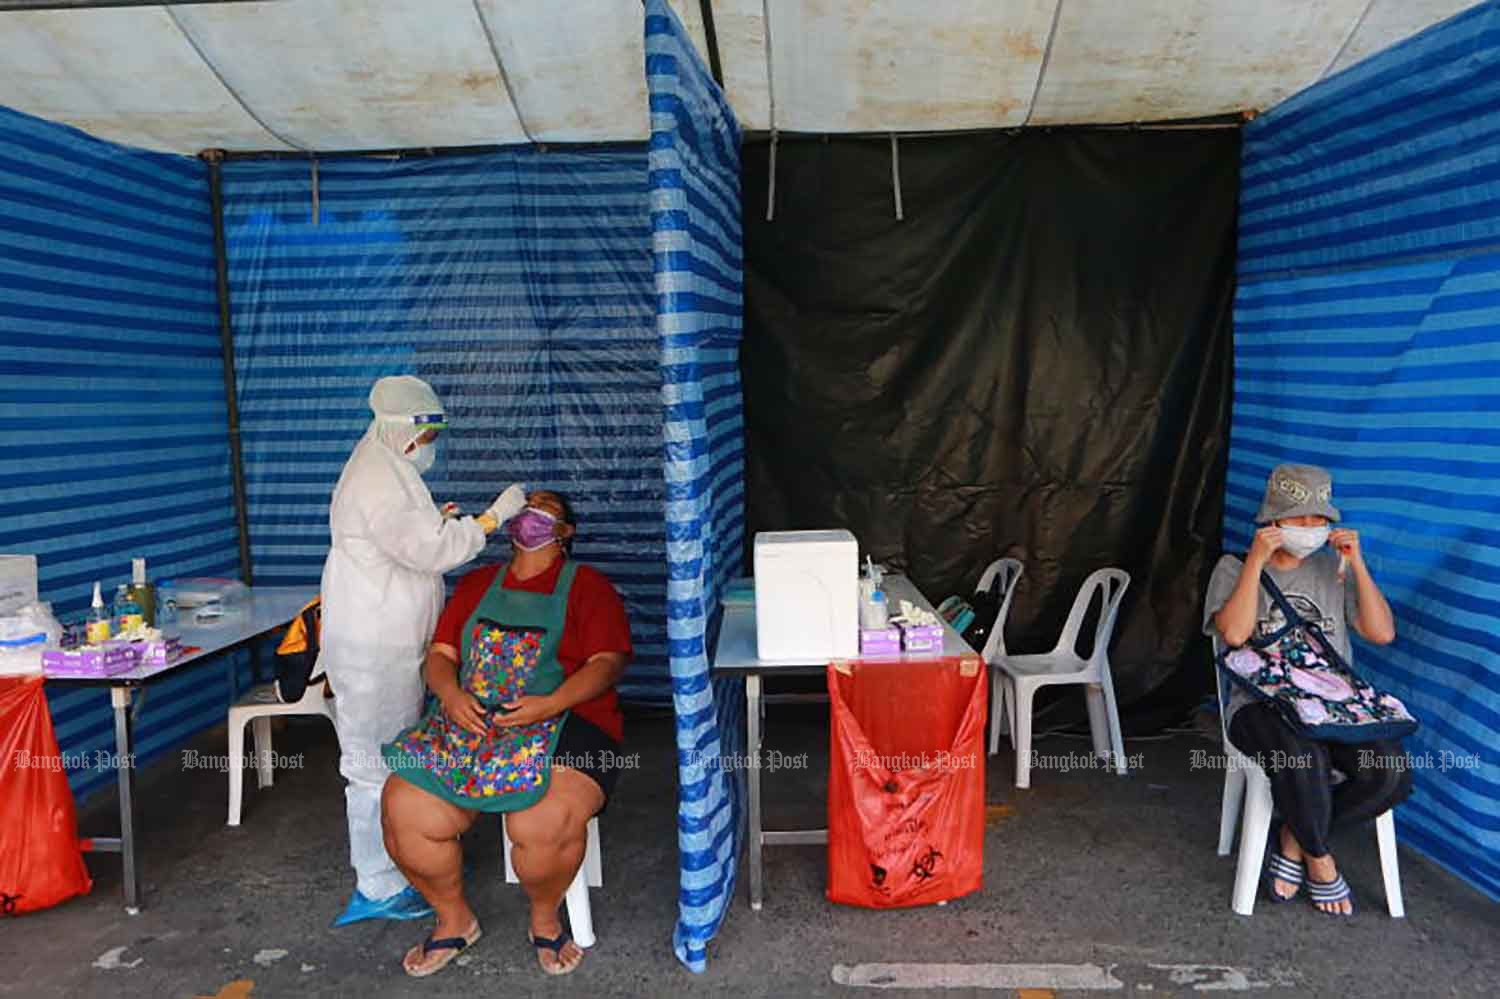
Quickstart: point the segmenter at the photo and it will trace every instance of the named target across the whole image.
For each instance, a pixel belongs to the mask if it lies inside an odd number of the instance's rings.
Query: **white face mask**
[[[436,458],[436,444],[417,444],[411,451],[407,452],[405,456],[416,468],[420,474],[425,474],[432,466]]]
[[[1283,537],[1281,548],[1289,554],[1298,559],[1305,558],[1324,546],[1327,542],[1330,535],[1330,528],[1326,525],[1315,527],[1307,527],[1285,526],[1281,528]]]

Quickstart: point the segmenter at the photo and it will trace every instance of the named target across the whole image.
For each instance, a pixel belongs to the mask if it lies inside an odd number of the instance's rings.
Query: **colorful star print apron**
[[[567,603],[577,564],[566,561],[551,595],[502,588],[507,568],[503,567],[463,627],[459,683],[490,713],[491,723],[483,736],[469,731],[450,719],[436,698],[430,697],[422,720],[382,748],[389,767],[409,782],[460,807],[490,812],[517,811],[531,806],[541,799],[550,784],[550,763],[566,714],[528,725],[501,728],[493,723],[505,715],[501,705],[525,694],[544,695],[556,689],[566,677],[557,655],[565,623]]]

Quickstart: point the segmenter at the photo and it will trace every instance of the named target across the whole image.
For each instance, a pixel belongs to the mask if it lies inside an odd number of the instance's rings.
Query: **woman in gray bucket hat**
[[[1396,638],[1392,612],[1365,562],[1358,532],[1346,527],[1333,528],[1343,517],[1332,501],[1332,481],[1328,470],[1313,465],[1283,464],[1272,469],[1255,522],[1260,526],[1244,559],[1225,554],[1216,566],[1205,600],[1204,632],[1231,647],[1239,647],[1254,635],[1274,633],[1286,622],[1259,582],[1262,570],[1268,573],[1301,616],[1318,624],[1348,662],[1353,662],[1349,625],[1367,642],[1386,645]],[[1261,765],[1268,776],[1279,821],[1265,879],[1270,899],[1281,903],[1296,897],[1305,881],[1310,899],[1319,910],[1332,915],[1351,915],[1354,900],[1327,847],[1331,827],[1373,819],[1406,798],[1411,790],[1410,766],[1398,739],[1349,745],[1310,739],[1295,730],[1272,705],[1258,701],[1235,686],[1225,713],[1230,742]],[[1334,768],[1347,778],[1335,788],[1331,779]]]

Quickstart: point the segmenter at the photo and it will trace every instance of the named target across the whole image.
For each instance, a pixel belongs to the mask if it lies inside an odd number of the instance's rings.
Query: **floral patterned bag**
[[[1344,743],[1404,738],[1417,730],[1418,724],[1398,698],[1373,687],[1354,673],[1317,624],[1301,618],[1268,574],[1262,572],[1260,582],[1283,614],[1286,624],[1273,634],[1252,639],[1243,647],[1224,650],[1216,662],[1235,684],[1249,691],[1256,698],[1273,704],[1293,728],[1309,738]]]

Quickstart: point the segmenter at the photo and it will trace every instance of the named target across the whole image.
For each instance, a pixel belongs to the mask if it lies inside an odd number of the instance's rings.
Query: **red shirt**
[[[571,677],[590,657],[602,652],[620,652],[629,658],[633,652],[627,615],[621,598],[605,575],[587,565],[578,564],[568,598],[564,630],[558,649],[558,659],[566,675]],[[492,584],[503,563],[480,568],[463,575],[441,614],[433,640],[462,651],[462,628]],[[597,697],[577,705],[571,710],[618,741],[623,741],[623,718],[614,687]],[[505,589],[548,594],[553,593],[565,560],[559,557],[547,570],[527,580],[517,580],[509,570],[502,584]]]

